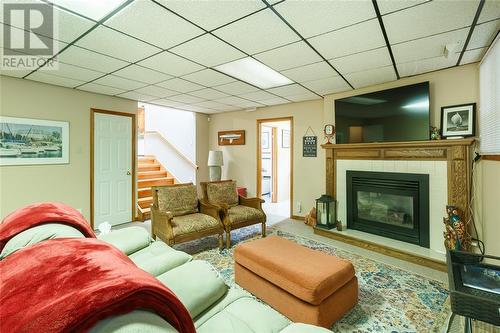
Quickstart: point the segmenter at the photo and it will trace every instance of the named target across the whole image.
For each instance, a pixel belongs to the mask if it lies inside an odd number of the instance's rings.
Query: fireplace
[[[399,240],[429,248],[429,175],[403,173],[351,171],[346,171],[347,187],[347,227],[353,229]]]

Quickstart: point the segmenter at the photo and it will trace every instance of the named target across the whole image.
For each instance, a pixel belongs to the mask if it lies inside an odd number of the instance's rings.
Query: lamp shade
[[[223,164],[223,156],[222,151],[209,151],[208,164],[206,165],[211,166],[222,166]]]

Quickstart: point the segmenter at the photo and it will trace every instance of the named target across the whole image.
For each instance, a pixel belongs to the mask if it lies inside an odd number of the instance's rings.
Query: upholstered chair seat
[[[209,229],[215,228],[219,228],[221,224],[217,219],[211,216],[204,214],[198,213],[188,214],[189,215],[177,216],[172,218],[172,225],[173,233],[174,237],[184,235],[195,232],[202,232]]]
[[[250,220],[256,220],[260,223],[265,222],[266,218],[265,214],[260,210],[251,207],[240,205],[228,208],[228,217],[232,225],[236,225],[239,223],[244,222]]]

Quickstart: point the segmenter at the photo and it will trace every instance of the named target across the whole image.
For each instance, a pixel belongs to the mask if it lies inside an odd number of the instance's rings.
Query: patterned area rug
[[[312,240],[271,228],[268,234],[274,234],[311,248],[351,261],[354,265],[359,283],[359,300],[357,305],[330,329],[335,332],[443,332],[450,309],[446,287],[443,283],[355,254]],[[256,226],[237,230],[232,233],[233,246],[228,250],[218,250],[216,237],[207,237],[201,240],[183,244],[176,246],[177,249],[193,254],[195,259],[208,261],[215,267],[228,285],[234,286],[233,251],[235,244],[248,241],[260,236],[260,228]]]

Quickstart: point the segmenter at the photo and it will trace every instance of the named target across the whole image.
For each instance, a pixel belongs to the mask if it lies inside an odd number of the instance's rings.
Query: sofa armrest
[[[262,210],[262,203],[266,202],[263,199],[255,197],[256,198],[248,198],[241,196],[239,196],[239,204],[245,206],[251,207],[260,210]]]
[[[168,238],[163,240],[168,242],[169,240],[173,239],[173,232],[171,223],[173,218],[173,214],[169,211],[165,212],[158,209],[159,208],[152,203],[151,207],[151,214],[152,234],[154,238],[159,235],[163,238]]]
[[[199,200],[199,205],[200,213],[208,215],[213,217],[220,221],[220,214],[222,210],[220,206],[213,204],[207,202],[203,200]]]

